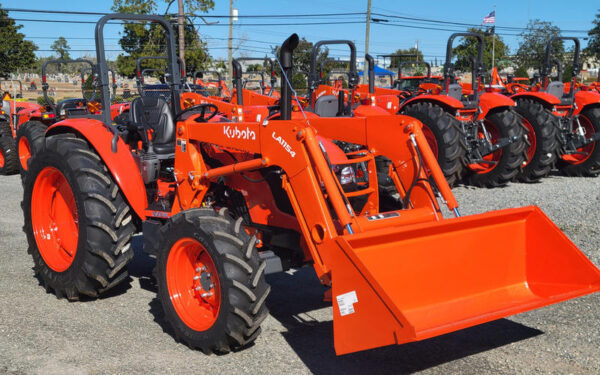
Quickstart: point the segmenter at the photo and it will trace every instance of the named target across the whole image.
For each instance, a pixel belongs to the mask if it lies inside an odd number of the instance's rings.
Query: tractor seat
[[[546,92],[560,99],[563,97],[564,93],[564,85],[562,82],[554,81],[555,82],[550,82],[547,87]]]
[[[58,117],[67,116],[65,117],[76,116],[82,116],[88,114],[87,107],[87,100],[83,98],[80,99],[76,98],[62,100],[56,104],[56,116]]]
[[[459,85],[461,84],[453,83],[448,85],[448,96],[452,97],[460,101],[462,98],[462,86]]]
[[[171,154],[175,152],[175,126],[169,105],[165,100],[159,97],[141,97],[133,100],[130,106],[130,115],[131,121],[135,124],[141,124],[147,129],[153,129],[153,145],[154,151],[158,154]]]
[[[314,113],[321,117],[336,117],[338,110],[338,97],[334,95],[324,95],[320,97],[315,101],[314,109]]]

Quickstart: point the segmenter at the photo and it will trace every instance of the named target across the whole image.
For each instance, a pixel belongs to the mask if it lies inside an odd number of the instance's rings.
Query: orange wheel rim
[[[481,163],[469,164],[469,168],[474,172],[478,174],[485,174],[491,172],[497,166],[502,154],[502,150],[499,149],[483,157],[482,159],[491,163]],[[485,127],[489,136],[492,145],[497,143],[500,137],[500,133],[495,125],[490,121],[486,119],[485,122]],[[485,137],[482,127],[479,127],[478,132],[478,137],[481,139]]]
[[[184,323],[190,328],[197,331],[204,331],[210,328],[218,318],[221,301],[221,292],[217,269],[212,258],[204,246],[198,240],[191,238],[182,238],[173,245],[168,255],[166,271],[167,288],[171,302],[177,314]]]
[[[5,160],[3,151],[4,150],[0,149],[0,168],[3,168],[5,164]]]
[[[71,187],[62,173],[54,167],[46,167],[39,174],[34,184],[31,200],[31,218],[35,240],[41,255],[48,267],[57,272],[62,272],[69,268],[73,261],[77,252],[78,236],[78,217],[75,199]]]
[[[529,142],[526,151],[526,160],[524,166],[528,165],[533,158],[535,154],[537,146],[537,141],[534,129],[533,128],[529,121],[523,118],[523,123],[527,129],[526,137]]]
[[[23,170],[27,170],[27,163],[28,161],[31,157],[31,151],[30,144],[27,138],[23,136],[23,137],[20,138],[18,145],[18,151],[20,163]]]
[[[573,164],[580,164],[584,162],[589,159],[594,150],[595,146],[595,141],[577,149],[578,154],[566,154],[562,156],[562,159],[568,163]],[[588,118],[584,115],[580,115],[579,120],[580,124],[583,129],[585,137],[588,138],[592,137],[595,133],[594,127]],[[578,130],[574,130],[575,133]]]

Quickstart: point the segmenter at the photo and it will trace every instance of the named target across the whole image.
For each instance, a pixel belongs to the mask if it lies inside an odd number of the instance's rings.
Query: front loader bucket
[[[336,249],[331,252],[335,348],[338,355],[376,347],[425,339],[587,294],[600,290],[600,272],[538,207],[515,208],[437,222],[390,228],[338,237]]]

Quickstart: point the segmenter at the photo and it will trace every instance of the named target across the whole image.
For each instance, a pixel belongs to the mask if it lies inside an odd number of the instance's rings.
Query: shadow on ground
[[[324,290],[311,268],[306,267],[291,275],[284,273],[269,276],[268,280],[272,287],[272,291],[267,303],[271,314],[289,330],[282,335],[313,374],[341,373],[346,374],[362,374],[366,373],[389,374],[406,374],[415,372],[539,335],[543,332],[506,319],[502,319],[449,334],[418,342],[396,346],[385,347],[342,356],[335,356],[333,344],[333,321],[319,322],[310,318],[310,311],[331,305],[321,301]]]
[[[288,331],[281,334],[312,373],[319,374],[341,373],[350,374],[374,373],[381,374],[409,374],[539,335],[543,332],[506,319],[502,319],[423,341],[396,346],[389,346],[342,356],[335,356],[333,344],[333,321],[319,321],[311,316],[310,312],[331,306],[329,302],[323,302],[323,294],[326,289],[319,282],[312,267],[304,267],[293,273],[280,273],[267,276],[267,281],[271,286],[271,292],[266,302],[272,317],[278,320]],[[156,293],[156,285],[152,276],[155,260],[142,251],[142,236],[135,236],[131,246],[136,256],[129,265],[130,275],[138,280],[142,288]],[[172,329],[165,321],[160,303],[156,297],[149,304],[149,311],[165,333],[174,336]]]

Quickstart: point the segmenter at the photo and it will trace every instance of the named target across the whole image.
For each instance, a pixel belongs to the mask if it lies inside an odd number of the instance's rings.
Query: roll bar
[[[17,82],[19,85],[19,94],[16,94],[16,88],[14,88],[14,93],[17,99],[18,98],[22,98],[23,96],[23,87],[22,82],[21,80],[7,79],[2,79],[0,82]]]
[[[551,48],[554,42],[561,40],[570,40],[574,42],[574,47],[575,47],[573,59],[572,82],[570,88],[568,96],[572,99],[574,99],[575,92],[574,90],[578,75],[580,70],[579,65],[580,46],[580,42],[578,38],[574,37],[555,36],[550,39],[547,44],[545,54],[544,64],[541,70],[541,81],[543,85],[544,89],[546,89],[548,85],[549,81],[548,79],[551,72],[552,67],[551,62]],[[562,65],[560,65],[561,71],[562,69]]]
[[[97,61],[99,76],[99,84],[101,88],[103,103],[110,103],[110,94],[108,74],[108,65],[106,59],[104,41],[104,27],[108,22],[113,20],[130,21],[145,21],[159,24],[164,30],[166,34],[167,54],[168,63],[166,73],[171,79],[169,83],[171,94],[171,106],[173,114],[176,115],[180,110],[180,99],[178,94],[182,89],[181,71],[176,67],[177,59],[177,55],[175,45],[174,33],[170,23],[164,17],[155,15],[149,15],[127,14],[116,13],[103,16],[96,25],[95,34]],[[111,110],[103,110],[101,116],[103,122],[107,125],[112,125]],[[116,137],[112,149],[116,151]]]
[[[454,80],[454,65],[451,61],[453,56],[453,42],[458,37],[473,37],[477,39],[478,43],[478,50],[477,57],[471,59],[472,67],[472,86],[474,94],[474,101],[477,102],[479,93],[478,91],[479,79],[484,74],[483,61],[483,49],[484,41],[481,34],[469,32],[465,32],[463,33],[455,33],[450,36],[447,43],[446,56],[444,67],[444,88],[447,92],[449,84]]]
[[[274,86],[277,80],[275,72],[275,66],[274,61],[270,58],[266,57],[262,58],[248,57],[240,57],[235,60],[240,61],[253,61],[268,62],[270,66],[271,71],[270,72],[270,81],[271,89],[268,95],[268,96],[272,96]],[[264,76],[263,78],[263,84],[261,85],[261,89],[264,94]],[[244,73],[248,73],[242,71],[240,78]]]
[[[359,81],[359,79],[356,68],[356,48],[354,43],[349,40],[326,40],[318,42],[313,46],[311,54],[310,67],[309,82],[308,86],[309,92],[315,90],[320,79],[316,71],[316,61],[319,49],[322,46],[327,45],[346,44],[350,49],[350,60],[349,85],[352,89]],[[312,105],[312,95],[309,95],[310,104]]]
[[[56,107],[51,100],[48,95],[48,90],[49,86],[47,82],[46,75],[47,65],[54,65],[67,64],[78,63],[89,64],[91,70],[94,71],[95,65],[91,61],[84,59],[76,59],[72,60],[62,59],[53,59],[45,62],[42,66],[42,89],[44,98],[48,106],[54,112],[56,111]],[[94,100],[96,95],[96,90],[94,90],[90,99],[90,100]],[[86,87],[82,81],[82,94],[85,99],[84,89]],[[110,101],[106,102],[110,104]],[[94,79],[94,84],[96,83]]]

